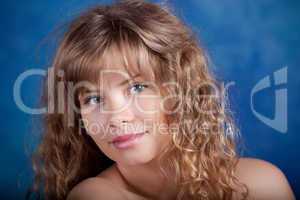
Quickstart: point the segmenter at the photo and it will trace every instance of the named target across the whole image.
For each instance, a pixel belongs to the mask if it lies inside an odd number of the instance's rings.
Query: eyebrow
[[[120,86],[121,86],[128,83],[129,82],[133,79],[140,76],[140,73],[137,74],[133,76],[129,79],[127,79],[118,84]]]
[[[138,74],[134,75],[128,79],[125,80],[118,84],[118,86],[121,86],[126,84],[131,81],[131,80],[140,76],[141,75],[139,72]],[[83,93],[87,93],[100,92],[98,89],[92,90],[88,89],[83,92]]]

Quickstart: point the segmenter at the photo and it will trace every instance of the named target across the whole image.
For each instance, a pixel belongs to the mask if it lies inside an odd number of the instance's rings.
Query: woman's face
[[[133,74],[134,79],[131,79],[127,72],[121,67],[110,67],[106,70],[102,70],[100,77],[100,84],[96,87],[96,91],[88,91],[80,95],[79,98],[81,109],[81,114],[84,126],[90,136],[106,156],[118,163],[129,165],[141,164],[146,163],[157,157],[165,146],[170,142],[171,137],[167,130],[167,125],[162,110],[162,98],[157,87],[144,79],[138,74]]]

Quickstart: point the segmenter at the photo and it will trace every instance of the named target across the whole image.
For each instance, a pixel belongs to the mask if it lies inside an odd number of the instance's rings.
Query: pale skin
[[[86,130],[105,155],[115,161],[115,164],[99,174],[97,177],[87,179],[75,186],[69,194],[67,200],[99,200],[103,199],[118,200],[124,199],[133,200],[138,200],[155,199],[160,200],[175,199],[177,188],[172,180],[164,177],[159,171],[157,158],[161,151],[171,140],[171,136],[155,126],[150,126],[146,129],[138,129],[148,132],[134,146],[127,149],[118,149],[110,143],[115,136],[127,132],[123,127],[123,120],[129,125],[141,125],[145,121],[150,124],[162,124],[164,120],[159,102],[161,101],[154,88],[143,86],[143,80],[138,76],[135,78],[139,83],[134,85],[127,82],[125,77],[117,73],[113,73],[103,76],[106,85],[100,93],[104,95],[103,102],[100,101],[99,92],[95,92],[80,96],[81,107],[89,110],[82,113]],[[285,176],[279,168],[265,161],[248,158],[240,158],[237,168],[236,174],[240,181],[246,184],[249,189],[249,199],[268,200],[268,199],[279,200],[291,200],[295,199],[290,186]],[[114,131],[104,133],[90,124],[100,124],[100,127],[109,127]],[[111,66],[121,66],[117,58],[111,61]],[[140,98],[146,94],[151,95],[158,98]],[[114,111],[118,110],[118,112],[113,112],[103,113],[101,109],[105,110]],[[122,71],[122,67],[110,67],[110,69],[114,69]],[[127,104],[130,100],[135,99],[138,104],[133,103]],[[156,113],[143,112],[156,110]],[[121,110],[119,109],[127,105],[125,109]],[[100,110],[95,108],[99,108],[99,106],[103,106]],[[172,171],[169,176],[172,177]]]
[[[143,168],[138,173],[143,175],[138,177],[136,169],[132,169],[131,173],[125,174],[121,174],[115,165],[112,167],[102,173],[97,177],[88,179],[82,182],[71,191],[67,199],[70,200],[97,200],[106,199],[119,200],[123,199],[134,200],[159,199],[166,199],[167,194],[170,194],[169,199],[172,199],[172,187],[168,192],[163,182],[150,175],[144,175],[151,171]],[[285,176],[280,169],[268,162],[262,160],[249,158],[242,158],[239,162],[236,173],[240,181],[241,181],[247,185],[249,189],[249,199],[262,200],[267,200],[271,199],[276,200],[295,200],[295,197]],[[145,193],[147,192],[150,196],[145,197],[145,195],[134,192],[126,182],[134,183],[139,189]],[[126,183],[124,180],[125,177]]]

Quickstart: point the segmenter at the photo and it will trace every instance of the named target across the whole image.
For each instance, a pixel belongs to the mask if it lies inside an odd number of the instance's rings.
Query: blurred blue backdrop
[[[278,166],[286,175],[296,195],[300,199],[300,163],[299,159],[300,122],[298,114],[300,103],[300,81],[299,77],[300,69],[300,13],[300,0],[226,0],[222,1],[200,0],[168,0],[177,13],[198,35],[202,44],[210,56],[212,67],[218,78],[226,83],[234,82],[229,88],[231,104],[239,127],[245,142],[244,156],[249,156],[264,159]],[[0,88],[1,94],[1,136],[0,199],[23,199],[25,190],[29,185],[31,178],[30,163],[28,153],[35,145],[27,145],[35,142],[35,133],[39,128],[34,125],[34,116],[22,112],[16,105],[13,98],[13,86],[18,76],[26,70],[33,68],[45,69],[49,61],[55,42],[52,38],[54,29],[61,25],[89,6],[108,1],[94,0],[71,0],[65,1],[57,0],[47,1],[29,0],[25,1],[7,0],[0,3],[1,24],[0,29],[1,39],[0,59],[1,69]],[[271,86],[253,96],[253,106],[257,112],[269,118],[275,118],[275,90],[288,89],[287,130],[284,130],[284,117],[278,122],[273,122],[283,128],[281,132],[264,123],[254,113],[251,107],[251,92],[256,84],[270,74]],[[41,80],[40,76],[33,76],[22,84],[22,97],[26,105],[36,106]],[[279,86],[274,83],[273,73],[287,66],[287,82]],[[279,107],[284,108],[284,102],[280,102]]]

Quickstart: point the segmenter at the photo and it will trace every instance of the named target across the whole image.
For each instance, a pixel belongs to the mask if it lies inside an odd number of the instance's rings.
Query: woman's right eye
[[[101,103],[102,99],[99,95],[93,95],[86,97],[84,100],[84,105],[96,105]]]

